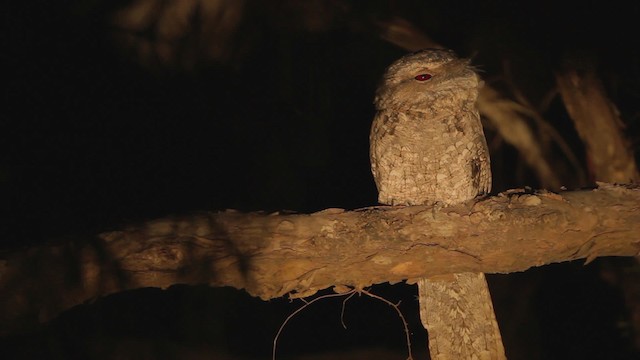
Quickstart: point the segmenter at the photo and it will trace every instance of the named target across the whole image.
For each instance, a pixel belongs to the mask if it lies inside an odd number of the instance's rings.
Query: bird
[[[482,82],[469,60],[460,58],[450,49],[425,49],[404,56],[392,63],[386,70],[375,94],[374,102],[376,110],[370,133],[370,155],[371,169],[378,191],[378,202],[385,205],[432,205],[434,209],[464,203],[490,192],[492,179],[489,153],[476,103]],[[420,306],[420,317],[429,335],[429,349],[433,359],[473,358],[469,351],[484,352],[482,341],[464,336],[463,326],[474,326],[471,317],[478,315],[477,323],[484,327],[487,323],[498,330],[484,274],[462,273],[453,274],[444,281],[421,279],[417,280]],[[463,342],[477,342],[480,349],[473,350],[474,345]],[[487,298],[491,313],[486,315]],[[474,307],[484,307],[483,311],[475,311]]]
[[[452,205],[470,200],[491,190],[490,158],[478,111],[475,104],[481,82],[477,74],[467,60],[458,59],[451,50],[429,49],[404,56],[389,66],[376,92],[375,100],[376,112],[370,135],[370,152],[371,168],[379,193],[378,200],[381,204],[396,205]]]

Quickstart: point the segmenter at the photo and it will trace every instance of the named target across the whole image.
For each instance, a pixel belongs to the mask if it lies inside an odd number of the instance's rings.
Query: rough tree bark
[[[72,306],[96,297],[129,289],[145,287],[168,287],[174,284],[205,284],[236,287],[265,300],[281,296],[304,297],[329,287],[341,292],[345,287],[362,288],[378,283],[400,281],[460,272],[510,273],[546,264],[585,258],[589,261],[601,256],[638,256],[640,248],[640,188],[600,184],[599,189],[560,193],[512,191],[471,203],[437,210],[423,206],[395,207],[374,207],[351,211],[328,209],[317,213],[289,215],[233,212],[206,213],[180,218],[161,219],[123,230],[101,234],[88,244],[51,245],[0,254],[0,331],[5,333],[46,320]]]

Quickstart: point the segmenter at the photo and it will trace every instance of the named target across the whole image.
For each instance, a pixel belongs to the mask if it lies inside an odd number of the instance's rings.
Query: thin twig
[[[346,306],[346,302],[357,293],[356,292],[355,290],[352,290],[350,295],[343,300],[340,319],[342,325],[345,330],[348,328],[347,327],[344,321],[344,311]]]
[[[408,351],[408,356],[407,360],[413,360],[412,352],[411,348],[410,333],[408,328],[408,324],[405,318],[401,312],[399,308],[400,302],[398,304],[394,304],[388,300],[380,296],[371,293],[363,289],[361,292],[371,297],[382,301],[396,310],[397,313],[403,323],[404,330],[405,332]]]
[[[308,302],[305,301],[305,304],[300,308],[296,310],[288,316],[280,327],[274,339],[273,343],[272,360],[276,360],[276,351],[277,341],[282,331],[288,322],[290,320],[297,314],[315,302],[327,298],[336,297],[348,295],[355,292],[357,290],[353,290],[347,293],[333,294],[329,294],[320,296]]]
[[[408,351],[408,356],[407,360],[413,360],[411,347],[410,334],[407,321],[399,309],[400,302],[395,304],[378,295],[373,294],[366,290],[357,290],[355,289],[344,293],[323,295],[309,301],[304,300],[305,304],[288,316],[280,327],[273,341],[272,360],[276,360],[276,353],[277,341],[286,324],[296,315],[303,310],[315,302],[324,299],[333,297],[346,296],[343,302],[341,313],[341,321],[342,325],[345,329],[347,328],[344,322],[344,311],[346,302],[350,299],[357,293],[362,293],[372,298],[380,300],[395,309],[403,324],[405,333]]]

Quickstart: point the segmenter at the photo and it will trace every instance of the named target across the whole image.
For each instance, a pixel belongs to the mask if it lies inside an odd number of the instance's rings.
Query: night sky
[[[241,19],[224,47],[224,57],[207,55],[205,39],[185,36],[177,61],[140,57],[135,49],[123,47],[117,40],[122,31],[109,22],[113,15],[130,1],[54,1],[12,2],[3,21],[3,115],[0,121],[0,209],[4,212],[0,225],[0,240],[5,249],[18,249],[41,243],[75,241],[101,232],[164,216],[206,210],[274,211],[283,209],[306,213],[332,207],[352,209],[376,204],[376,191],[368,161],[368,132],[374,112],[372,98],[384,67],[407,52],[379,38],[375,23],[397,16],[411,21],[437,41],[474,60],[486,81],[506,90],[505,63],[512,69],[510,80],[536,104],[553,88],[554,75],[567,55],[595,58],[600,76],[627,126],[626,133],[636,149],[640,148],[640,45],[637,34],[638,5],[614,1],[585,1],[561,7],[550,0],[517,5],[509,1],[428,3],[420,1],[326,1],[323,13],[305,12],[288,1],[247,1]],[[46,353],[32,354],[33,358],[111,358],[108,352],[132,339],[189,348],[208,347],[247,358],[269,359],[271,342],[282,321],[303,303],[284,300],[261,302],[238,290],[180,286],[169,290],[147,289],[120,294],[72,309],[40,330],[8,340],[22,350],[43,344]],[[581,263],[553,265],[519,274],[490,276],[498,319],[502,324],[507,355],[514,359],[632,359],[631,335],[620,289],[602,280],[602,262],[583,267]],[[371,347],[390,349],[403,360],[404,333],[394,311],[383,303],[362,296],[347,303],[348,330],[340,325],[341,299],[326,300],[294,319],[282,336],[282,360],[309,353]],[[488,125],[485,130],[494,161],[494,192],[526,185],[536,188],[539,181],[514,150]],[[412,329],[416,353],[424,353],[425,335],[418,322],[414,287],[400,284],[375,286],[371,291],[399,302]],[[558,96],[544,114],[572,147],[588,173],[585,153]],[[151,358],[184,358],[154,344],[162,349]],[[159,41],[153,33],[136,34],[150,41]],[[586,186],[566,177],[570,188]]]

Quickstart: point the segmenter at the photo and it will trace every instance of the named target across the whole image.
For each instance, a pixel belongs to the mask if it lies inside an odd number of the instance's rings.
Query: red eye
[[[432,75],[428,74],[424,73],[426,74],[422,74],[415,76],[415,80],[420,81],[424,81],[428,80],[432,78]]]

